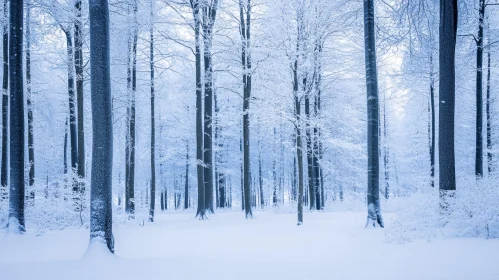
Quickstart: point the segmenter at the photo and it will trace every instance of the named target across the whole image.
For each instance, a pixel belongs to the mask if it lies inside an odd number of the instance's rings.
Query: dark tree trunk
[[[272,162],[272,171],[273,183],[272,202],[273,206],[276,207],[278,203],[277,196],[277,186],[278,188],[277,181],[277,168],[276,157],[274,154]],[[276,142],[276,129],[274,126],[274,146]]]
[[[186,162],[185,179],[184,198],[184,209],[188,209],[189,207],[189,143],[187,140],[186,145]]]
[[[244,156],[243,159],[244,175],[243,173],[244,182],[245,212],[246,218],[252,218],[251,199],[250,172],[250,142],[249,119],[249,110],[251,94],[251,71],[250,38],[251,16],[251,0],[246,0],[246,8],[242,0],[239,1],[240,19],[240,30],[242,41],[242,55],[243,77],[243,152]]]
[[[66,175],[68,172],[68,164],[67,160],[68,154],[67,152],[68,148],[68,117],[66,117],[65,126],[64,143],[64,148],[63,153],[64,157],[63,161],[64,165],[64,174]]]
[[[34,205],[35,197],[35,192],[34,188],[35,178],[34,138],[33,115],[33,106],[32,102],[31,89],[31,48],[30,19],[31,5],[29,0],[28,0],[26,4],[26,82],[27,100],[28,134],[28,159],[29,175],[28,179],[29,189],[29,198]]]
[[[258,131],[258,172],[259,194],[259,198],[260,206],[263,210],[265,204],[264,202],[263,185],[263,181],[262,162],[261,152],[260,139],[260,134]]]
[[[225,173],[221,172],[219,166],[223,161],[222,153],[223,149],[223,145],[220,139],[222,130],[220,126],[219,119],[220,121],[219,113],[220,109],[218,105],[217,92],[215,92],[214,96],[215,118],[215,144],[217,147],[215,154],[215,162],[214,160],[215,168],[215,178],[216,200],[216,207],[221,208],[225,208]]]
[[[321,185],[320,174],[320,166],[321,148],[320,142],[321,140],[319,127],[315,123],[313,133],[314,137],[313,148],[313,167],[314,183],[314,187],[316,191],[316,209],[319,210],[324,208],[324,197],[323,186]],[[314,117],[318,119],[320,112],[320,99],[322,83],[322,44],[320,40],[316,43],[316,71],[315,88],[316,94],[314,102]]]
[[[368,156],[368,187],[367,194],[368,214],[366,226],[371,223],[375,226],[376,222],[382,227],[384,227],[380,206],[379,193],[379,136],[378,132],[379,124],[379,113],[378,90],[376,62],[375,30],[374,15],[374,5],[373,0],[364,0],[364,26],[365,48],[366,81],[367,93],[367,108],[368,112],[367,116],[368,128],[367,136]]]
[[[240,175],[241,183],[240,181],[241,193],[241,205],[243,212],[245,208],[245,201],[244,196],[245,198],[244,191],[244,176],[243,157],[243,147],[242,149],[243,143],[242,145],[243,141],[242,133],[241,133],[239,146],[240,150],[241,157],[240,168]]]
[[[303,200],[304,202],[303,195],[304,190],[303,181],[303,161],[302,150],[301,127],[301,113],[300,115],[301,106],[299,98],[297,96],[297,92],[295,92],[295,97],[296,123],[296,133],[297,151],[298,173],[298,225],[301,225],[303,222]]]
[[[301,99],[298,95],[299,87],[299,76],[298,61],[300,52],[300,48],[303,30],[302,25],[302,13],[298,10],[297,20],[298,24],[297,28],[298,32],[297,41],[297,52],[293,67],[293,89],[295,108],[295,114],[296,120],[295,124],[296,146],[296,158],[298,170],[298,199],[297,212],[298,220],[297,224],[300,225],[303,223],[303,207],[304,199],[303,176],[303,161],[302,150],[301,127]]]
[[[440,5],[439,60],[439,148],[439,186],[441,202],[440,203],[442,209],[447,209],[447,205],[446,196],[453,196],[453,192],[456,188],[455,169],[454,130],[455,98],[455,54],[458,14],[458,9],[457,0],[441,0]]]
[[[90,238],[91,242],[104,242],[112,253],[114,250],[114,240],[112,232],[112,174],[113,140],[112,110],[110,72],[109,27],[109,13],[107,0],[91,0],[89,5],[90,7],[90,49],[91,79],[91,106],[92,104],[93,133],[92,154],[90,220]]]
[[[79,178],[81,179],[79,183],[79,191],[83,194],[85,190],[85,183],[83,179],[85,178],[85,144],[84,127],[83,80],[83,72],[84,68],[83,55],[82,12],[82,0],[75,0],[75,8],[74,37],[74,62],[75,68],[76,88],[77,112],[78,134],[77,138],[78,140],[78,166],[77,173]]]
[[[164,193],[165,192],[161,191],[160,196],[160,203],[161,211],[164,211],[165,210],[164,199]]]
[[[203,164],[204,160],[203,151],[203,116],[202,97],[203,93],[202,89],[201,64],[202,63],[201,58],[200,26],[201,22],[200,13],[200,5],[199,0],[190,0],[191,7],[193,12],[195,39],[195,56],[196,78],[196,157],[197,161],[196,165],[197,169],[198,201],[196,216],[202,219],[206,219],[205,208],[205,198],[204,175],[204,168]]]
[[[476,144],[475,174],[478,180],[483,177],[483,60],[484,28],[485,4],[485,0],[479,0],[479,17],[478,36],[476,39],[477,48],[476,75]]]
[[[151,118],[151,153],[150,157],[151,171],[150,203],[149,216],[149,221],[152,222],[154,221],[154,217],[156,196],[156,184],[155,145],[155,86],[154,51],[154,18],[153,1],[151,0],[150,5],[151,14],[150,18],[151,22],[150,27],[150,78]]]
[[[214,193],[213,180],[213,135],[212,125],[213,119],[213,76],[212,53],[213,27],[215,22],[218,5],[218,0],[215,0],[207,4],[202,7],[202,26],[203,30],[204,56],[204,92],[205,96],[204,105],[204,137],[203,141],[204,147],[204,162],[205,168],[204,172],[205,196],[205,210],[214,213],[213,200],[213,191]]]
[[[383,136],[384,144],[383,142],[384,154],[383,152],[384,159],[383,157],[384,165],[384,173],[385,189],[384,193],[385,197],[385,199],[389,199],[390,188],[389,181],[389,152],[387,135],[387,131],[386,110],[386,96],[384,93],[383,108]]]
[[[492,141],[491,137],[492,132],[491,125],[491,111],[490,113],[491,99],[490,95],[491,89],[491,55],[490,48],[487,53],[487,77],[486,100],[486,107],[487,129],[487,154],[488,166],[488,170],[489,176],[492,172],[492,162],[493,158],[492,153]]]
[[[82,197],[80,194],[77,181],[75,176],[77,171],[78,161],[77,133],[76,113],[74,83],[74,74],[73,51],[73,44],[71,32],[70,30],[65,28],[61,24],[61,28],[65,34],[67,43],[67,54],[68,84],[69,106],[69,133],[71,157],[71,177],[72,187],[75,203],[76,210],[79,211],[82,205],[80,201]]]
[[[25,187],[25,175],[24,170],[25,164],[25,123],[24,112],[23,49],[23,0],[10,1],[10,28],[9,55],[10,94],[10,186],[10,199],[8,227],[10,231],[20,233],[25,231],[24,203]]]
[[[6,200],[7,196],[8,164],[8,143],[9,145],[8,130],[9,126],[8,122],[9,94],[8,90],[9,80],[9,43],[8,36],[9,38],[8,9],[8,0],[4,0],[3,11],[4,9],[3,19],[4,17],[3,32],[3,76],[2,99],[2,147],[0,185],[1,198]]]
[[[308,180],[309,194],[309,205],[311,211],[315,208],[315,199],[316,201],[314,184],[313,163],[312,138],[310,122],[310,92],[307,88],[307,83],[308,82],[304,81],[305,101],[305,116],[306,122],[305,120],[306,141],[307,163]]]
[[[136,137],[135,128],[135,122],[136,118],[135,107],[136,81],[136,66],[137,44],[138,35],[137,16],[137,0],[134,0],[133,5],[133,29],[132,40],[130,48],[131,54],[131,60],[129,70],[128,79],[131,80],[131,92],[129,89],[129,105],[128,134],[126,138],[128,140],[126,146],[128,149],[128,156],[127,167],[126,189],[125,193],[126,197],[125,202],[125,210],[129,215],[130,218],[134,218],[135,210],[134,181],[135,183],[135,141]]]
[[[435,124],[436,120],[435,111],[435,84],[433,54],[432,52],[430,55],[430,106],[429,108],[431,116],[431,124],[430,149],[431,179],[431,186],[434,187],[435,179],[435,143],[436,139],[435,134]]]

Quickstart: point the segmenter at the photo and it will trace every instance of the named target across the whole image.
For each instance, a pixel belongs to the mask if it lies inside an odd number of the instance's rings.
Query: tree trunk
[[[135,123],[136,119],[135,108],[136,80],[136,66],[137,44],[138,35],[137,16],[137,0],[134,0],[133,5],[133,17],[132,40],[130,48],[131,54],[131,59],[128,76],[129,84],[131,81],[131,92],[129,89],[129,105],[128,134],[126,138],[128,140],[126,146],[128,149],[127,174],[125,195],[126,195],[125,211],[129,214],[129,218],[134,218],[135,210],[134,184],[135,178],[135,141],[136,137],[135,128]]]
[[[10,28],[9,55],[10,95],[10,183],[10,197],[8,229],[12,232],[20,233],[25,231],[24,203],[25,185],[25,175],[24,171],[25,161],[25,123],[24,112],[23,49],[23,0],[10,1]]]
[[[213,76],[212,53],[213,27],[215,22],[218,5],[218,0],[214,0],[213,2],[202,7],[202,21],[204,50],[204,92],[205,96],[204,109],[204,160],[205,168],[204,172],[205,196],[205,210],[214,213],[213,200],[213,194],[214,190],[213,183],[213,145],[212,141],[213,137],[212,125],[213,119]]]
[[[304,190],[303,185],[303,164],[301,132],[301,113],[300,115],[301,105],[299,99],[297,96],[297,92],[295,92],[295,97],[296,123],[296,133],[297,151],[298,173],[298,225],[303,224],[303,194]]]
[[[315,204],[316,196],[315,198],[314,178],[313,169],[312,142],[312,138],[310,124],[310,92],[307,88],[307,82],[305,79],[303,84],[304,88],[305,96],[305,116],[306,122],[305,120],[306,141],[307,163],[308,180],[309,192],[309,205],[311,211],[315,208]]]
[[[446,197],[453,197],[453,192],[456,188],[456,176],[454,146],[454,119],[455,97],[455,62],[456,42],[457,20],[458,11],[457,0],[441,0],[440,5],[440,26],[439,75],[440,86],[439,87],[439,127],[438,148],[440,176],[440,205],[443,210],[447,209],[447,205]]]
[[[313,163],[314,185],[316,192],[316,209],[319,210],[324,209],[324,197],[323,186],[321,185],[320,174],[320,165],[321,149],[320,140],[321,142],[320,134],[320,130],[317,124],[315,123],[313,133],[314,137],[313,148]],[[320,40],[316,43],[316,59],[315,72],[316,70],[315,89],[316,95],[314,99],[314,116],[317,120],[319,118],[320,110],[320,99],[322,83],[322,44]]]
[[[8,9],[8,0],[4,0],[3,10],[4,12],[3,16],[4,20],[3,29],[3,76],[2,99],[2,147],[0,185],[0,198],[7,199],[8,161],[8,143],[9,145],[8,130],[9,126],[8,122],[9,94],[8,90],[9,80],[9,43],[8,36],[9,38]]]
[[[186,145],[186,161],[185,180],[184,199],[184,209],[188,209],[189,207],[189,143],[187,140]]]
[[[431,128],[430,145],[430,149],[431,179],[431,186],[434,187],[435,181],[435,138],[436,140],[435,133],[435,124],[436,120],[435,111],[435,82],[434,72],[433,51],[430,55],[430,108],[429,108],[431,115]]]
[[[155,86],[154,51],[154,16],[153,1],[151,0],[150,3],[150,8],[151,12],[150,19],[151,20],[150,27],[150,73],[151,113],[151,156],[150,160],[151,168],[151,177],[150,198],[149,221],[152,222],[154,221],[156,187],[155,152]]]
[[[251,5],[251,0],[246,0],[246,8],[244,5],[242,0],[239,1],[240,19],[240,30],[242,41],[242,55],[243,77],[243,152],[244,156],[243,159],[244,175],[243,173],[244,182],[245,212],[246,218],[252,218],[251,199],[250,172],[250,142],[249,119],[249,110],[251,94],[251,66],[250,43]]]
[[[82,12],[82,0],[75,0],[75,8],[74,37],[74,59],[75,71],[76,85],[77,113],[78,133],[77,137],[78,141],[78,176],[80,180],[79,185],[79,191],[84,195],[85,189],[85,183],[83,179],[85,178],[85,144],[84,127],[83,80],[83,72],[84,68],[83,55]]]
[[[383,158],[384,164],[384,173],[385,189],[384,193],[385,195],[385,199],[389,199],[390,186],[389,183],[389,152],[387,135],[386,106],[386,95],[384,92],[383,109],[383,136],[384,144],[383,142],[384,152],[383,151],[384,160]]]
[[[244,176],[243,157],[243,147],[242,149],[243,143],[242,145],[243,141],[242,133],[241,133],[239,146],[240,150],[241,157],[240,164],[240,175],[241,183],[240,181],[241,191],[241,205],[243,212],[245,208],[245,201],[244,196],[245,198],[244,191]]]
[[[483,57],[484,27],[485,5],[485,0],[479,0],[479,17],[478,36],[476,40],[477,47],[476,76],[476,145],[475,173],[475,176],[479,179],[483,177]]]
[[[67,175],[68,171],[68,164],[67,160],[68,154],[67,156],[68,144],[68,117],[66,117],[65,126],[64,140],[64,144],[63,157],[64,157],[63,161],[64,167],[64,174]]]
[[[373,0],[364,0],[364,26],[365,48],[366,81],[367,93],[367,108],[368,112],[367,116],[368,126],[367,136],[368,156],[368,187],[367,194],[368,214],[366,226],[370,224],[376,225],[376,221],[382,227],[384,227],[380,206],[379,193],[379,133],[378,135],[379,121],[378,86],[377,80],[376,57],[374,11],[374,5]]]
[[[204,176],[204,168],[203,164],[204,160],[203,153],[203,116],[202,97],[203,93],[202,91],[201,62],[200,21],[201,21],[200,14],[200,5],[199,0],[190,0],[194,20],[195,42],[195,56],[196,78],[196,157],[197,161],[196,165],[197,169],[198,201],[196,216],[202,219],[206,219],[205,208],[205,199]]]
[[[79,188],[78,182],[76,177],[78,164],[77,130],[76,110],[74,84],[74,73],[73,50],[73,44],[71,32],[69,29],[67,29],[61,25],[61,28],[65,34],[67,43],[67,55],[68,85],[69,107],[69,134],[71,157],[71,178],[73,194],[73,198],[75,202],[75,211],[81,211],[83,206],[82,201],[82,197]]]
[[[491,99],[490,95],[491,89],[491,53],[490,48],[487,53],[487,77],[486,100],[486,107],[487,129],[487,151],[488,169],[489,177],[493,170],[492,165],[493,156],[492,155],[492,142],[491,138],[492,134],[491,123],[491,111],[490,113]]]
[[[33,110],[31,84],[31,50],[30,17],[31,7],[30,0],[27,0],[26,7],[26,82],[27,100],[28,134],[28,160],[29,176],[28,180],[29,188],[29,198],[34,205],[35,197],[35,192],[34,188],[35,178],[34,137],[33,116]]]
[[[440,4],[439,65],[439,143],[439,177],[440,205],[442,210],[447,209],[448,205],[446,198],[453,196],[453,192],[456,188],[455,169],[454,130],[455,98],[455,53],[458,12],[457,0],[441,0]]]
[[[258,129],[258,175],[259,181],[258,179],[259,187],[259,196],[260,208],[262,208],[263,209],[265,204],[264,202],[263,183],[262,161],[261,153],[260,138],[260,129]]]
[[[91,189],[90,242],[102,242],[106,244],[110,252],[114,252],[114,240],[112,232],[112,174],[113,140],[112,107],[111,94],[110,67],[109,34],[109,13],[107,0],[90,0],[90,41],[91,85],[91,98],[93,126],[92,161],[91,180]]]

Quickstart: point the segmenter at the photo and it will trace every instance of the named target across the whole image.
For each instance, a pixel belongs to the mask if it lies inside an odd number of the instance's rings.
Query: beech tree
[[[10,36],[9,45],[10,107],[10,182],[9,217],[8,226],[10,232],[21,233],[25,231],[25,217],[24,213],[25,207],[25,174],[24,170],[25,164],[25,125],[24,86],[23,63],[23,17],[24,11],[23,0],[17,1],[10,1],[10,27],[9,32]]]
[[[90,242],[101,242],[106,245],[110,252],[114,254],[114,240],[112,232],[112,181],[113,137],[111,86],[110,72],[109,23],[109,9],[107,0],[90,0],[89,6],[90,10],[90,51],[91,83],[92,127],[93,136],[92,145],[91,193],[90,212]]]
[[[204,50],[203,49],[204,63],[204,128],[204,136],[203,140],[204,152],[204,182],[205,188],[204,192],[205,200],[205,209],[211,213],[214,213],[213,200],[214,193],[213,180],[214,171],[213,164],[213,95],[213,63],[212,58],[213,30],[216,18],[219,0],[207,0],[202,2],[201,6],[202,24],[203,33],[202,34]]]
[[[0,194],[2,199],[6,198],[7,191],[8,169],[8,154],[7,156],[9,142],[8,137],[8,119],[9,97],[8,89],[9,83],[9,39],[8,10],[8,0],[4,0],[3,7],[3,71],[2,94],[2,142],[0,182],[1,194]]]
[[[155,147],[155,86],[154,82],[155,80],[154,57],[154,9],[153,0],[150,0],[150,46],[149,44],[150,51],[149,55],[150,63],[150,91],[151,113],[151,159],[151,180],[149,214],[149,221],[152,222],[154,221],[154,216],[156,196],[156,186]]]
[[[127,86],[127,109],[126,118],[127,126],[125,150],[126,156],[125,162],[126,166],[125,171],[126,182],[125,191],[125,210],[129,215],[130,218],[134,219],[135,209],[135,162],[136,140],[136,110],[135,106],[136,102],[137,74],[136,66],[137,64],[137,51],[138,29],[137,15],[138,7],[137,0],[132,0],[131,9],[132,7],[132,20],[131,33],[129,39],[128,51]]]
[[[446,196],[452,196],[452,191],[456,190],[455,162],[454,139],[455,84],[455,53],[458,17],[458,9],[457,0],[440,0],[439,54],[439,143],[438,147],[439,151],[439,186],[441,202],[440,204],[443,209],[447,208]]]
[[[26,55],[26,75],[27,111],[28,133],[28,187],[29,198],[34,205],[35,193],[34,187],[35,179],[35,168],[34,145],[34,134],[33,115],[31,70],[31,5],[30,0],[27,0],[26,5]]]
[[[365,50],[366,83],[367,93],[367,120],[368,124],[367,133],[368,165],[367,169],[368,173],[367,184],[367,194],[368,214],[366,228],[370,223],[374,226],[378,225],[384,227],[380,206],[379,193],[379,116],[378,85],[376,59],[376,55],[374,11],[374,0],[364,0],[364,28]]]
[[[77,172],[79,179],[79,184],[78,189],[80,194],[84,194],[85,190],[85,144],[84,121],[84,70],[83,47],[83,37],[84,39],[83,30],[82,5],[82,0],[74,0],[74,7],[75,12],[74,23],[74,62],[76,86],[77,121],[77,125],[78,131],[77,135],[78,143],[77,151],[78,155],[78,163]]]
[[[249,110],[251,94],[251,70],[251,51],[250,47],[251,25],[251,0],[239,0],[240,20],[240,30],[242,42],[242,52],[243,80],[243,155],[243,178],[244,182],[243,186],[244,190],[245,215],[247,219],[252,217],[251,201],[250,176],[250,151]]]

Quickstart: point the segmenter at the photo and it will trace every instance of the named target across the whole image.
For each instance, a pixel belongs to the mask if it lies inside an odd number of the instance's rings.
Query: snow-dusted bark
[[[9,35],[8,14],[8,0],[4,0],[3,7],[3,67],[2,99],[2,150],[1,154],[0,189],[0,199],[6,199],[6,195],[7,191],[8,167],[8,118],[9,96],[8,90],[9,74],[9,50],[8,39]]]
[[[379,195],[379,111],[378,88],[376,61],[375,31],[374,12],[374,5],[373,0],[364,0],[364,25],[365,47],[366,86],[367,90],[367,120],[368,126],[367,133],[368,163],[367,194],[368,214],[366,226],[372,223],[374,225],[379,224],[382,228],[384,225],[381,213]]]
[[[107,245],[110,252],[114,252],[114,240],[112,232],[112,175],[113,141],[112,106],[110,73],[109,22],[109,9],[107,0],[90,0],[89,4],[90,8],[90,52],[91,82],[92,128],[93,133],[92,154],[91,181],[90,224],[90,242],[102,242]]]
[[[240,31],[242,42],[242,55],[243,77],[243,182],[245,210],[246,219],[252,217],[250,177],[250,149],[249,112],[251,93],[251,55],[250,51],[251,21],[251,0],[239,0],[240,26]]]
[[[441,0],[440,5],[439,60],[439,150],[439,186],[441,199],[441,207],[446,209],[447,205],[445,197],[456,189],[455,162],[454,137],[455,88],[455,53],[458,15],[458,9],[457,0]]]
[[[212,61],[213,29],[215,23],[219,0],[209,0],[203,2],[201,6],[204,53],[203,51],[204,59],[204,136],[203,142],[204,146],[204,182],[205,190],[204,194],[205,198],[205,210],[214,213],[214,206],[213,208],[214,198],[213,175],[214,170],[213,165],[213,110],[213,65]]]
[[[77,173],[79,178],[81,179],[85,178],[85,144],[84,121],[84,109],[83,86],[84,77],[83,44],[82,4],[82,0],[75,0],[75,9],[74,32],[74,58],[76,90],[77,118],[77,122],[78,134],[77,132],[78,145],[77,149],[78,155],[78,164]],[[84,180],[80,180],[78,188],[79,192],[83,194],[85,190],[85,185]]]
[[[150,0],[150,41],[149,49],[150,78],[150,85],[151,117],[150,116],[151,124],[151,146],[150,148],[151,152],[150,156],[151,180],[150,196],[149,215],[149,221],[152,222],[154,221],[155,204],[156,192],[156,181],[155,148],[155,82],[154,55],[154,9],[153,0]]]
[[[486,7],[485,0],[479,0],[479,11],[478,34],[476,38],[477,51],[476,54],[476,127],[475,172],[475,176],[479,179],[483,177],[483,60],[484,38],[484,29],[485,7]]]
[[[31,17],[31,5],[30,0],[27,0],[26,5],[26,35],[26,69],[25,67],[26,75],[27,111],[28,133],[28,182],[29,186],[28,188],[29,198],[32,204],[34,204],[35,196],[34,184],[35,182],[35,168],[34,145],[34,137],[33,114],[32,94],[31,88],[32,84],[31,79]]]
[[[137,51],[138,29],[137,15],[138,9],[138,5],[137,0],[132,1],[133,18],[131,30],[132,30],[130,41],[129,50],[127,76],[127,92],[128,96],[127,105],[127,123],[126,148],[126,167],[125,206],[125,210],[129,215],[130,218],[134,218],[135,212],[135,163],[136,141],[136,104],[135,100],[136,96],[137,74],[136,65],[137,67]]]
[[[24,102],[23,57],[23,15],[24,13],[23,0],[10,1],[10,28],[9,49],[10,101],[10,189],[9,224],[8,226],[10,231],[19,233],[25,231],[24,203],[25,185],[25,174],[24,170],[25,164],[25,131]]]
[[[205,196],[204,173],[204,168],[203,164],[204,160],[203,147],[203,106],[202,108],[203,101],[202,78],[201,74],[202,62],[201,58],[202,54],[201,45],[201,31],[200,0],[190,0],[190,3],[192,10],[194,22],[195,44],[196,93],[196,158],[198,194],[198,199],[196,216],[203,220],[205,217]]]

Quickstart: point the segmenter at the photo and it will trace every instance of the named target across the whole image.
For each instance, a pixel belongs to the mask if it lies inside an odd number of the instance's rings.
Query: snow
[[[383,228],[365,230],[366,213],[361,212],[321,212],[305,213],[303,226],[296,226],[296,214],[278,214],[268,211],[255,213],[255,218],[246,220],[242,212],[229,212],[212,215],[209,220],[196,220],[193,213],[158,213],[155,223],[147,223],[143,226],[121,225],[114,227],[116,256],[110,255],[101,243],[93,243],[88,250],[88,229],[66,229],[62,231],[48,231],[41,235],[28,231],[23,235],[1,234],[0,239],[0,280],[112,279],[260,279],[417,279],[482,279],[499,279],[499,267],[497,263],[499,255],[499,239],[459,238],[440,240],[417,240],[404,244],[390,241]],[[395,215],[384,213],[385,224],[389,226],[395,219]]]

